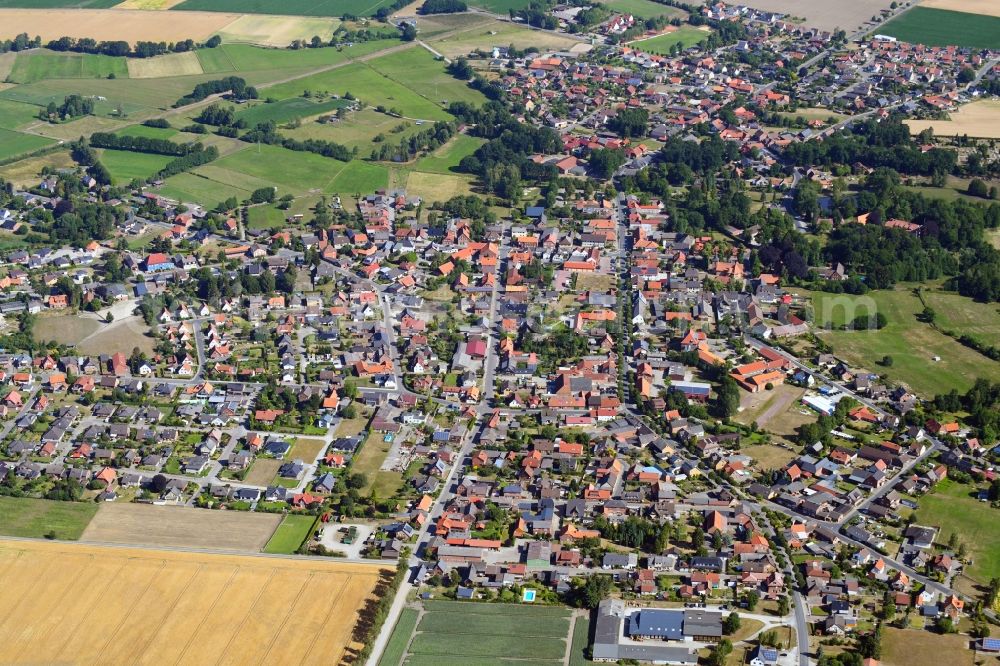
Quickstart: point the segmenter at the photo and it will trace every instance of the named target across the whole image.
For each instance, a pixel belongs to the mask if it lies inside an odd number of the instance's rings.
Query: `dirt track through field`
[[[57,542],[0,540],[0,659],[2,663],[157,664],[173,663],[290,664],[337,663],[345,657],[360,611],[387,570],[379,566],[317,559],[261,557],[107,547]]]
[[[82,536],[81,541],[123,544],[142,546],[185,547],[228,550],[244,552],[259,552],[274,532],[281,519],[281,515],[232,511],[214,511],[184,507],[144,504],[113,503],[102,505]]]

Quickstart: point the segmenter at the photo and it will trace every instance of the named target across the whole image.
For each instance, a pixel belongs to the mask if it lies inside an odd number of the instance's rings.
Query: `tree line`
[[[98,54],[119,57],[147,58],[170,53],[180,53],[193,51],[198,48],[215,48],[221,44],[221,38],[217,35],[210,38],[202,44],[197,44],[192,38],[176,42],[167,42],[137,41],[133,48],[128,41],[121,40],[105,41],[98,41],[92,38],[76,38],[65,36],[48,42],[45,46],[51,50],[61,52],[76,52],[90,54]]]
[[[351,161],[357,154],[357,147],[351,149],[341,144],[331,141],[315,139],[300,140],[283,136],[277,131],[277,127],[274,121],[266,121],[257,125],[242,136],[241,140],[252,143],[256,142],[280,146],[292,151],[309,152],[346,162]]]
[[[226,92],[230,92],[233,98],[237,100],[258,99],[258,92],[256,88],[248,85],[242,77],[231,76],[220,79],[207,81],[196,85],[192,92],[188,95],[179,99],[174,105],[175,108],[185,106],[203,100],[211,95]]]
[[[137,136],[119,135],[103,132],[94,132],[90,138],[90,146],[97,148],[112,149],[132,152],[147,153],[171,156],[182,156],[205,149],[200,143],[189,144],[181,144],[165,139]]]

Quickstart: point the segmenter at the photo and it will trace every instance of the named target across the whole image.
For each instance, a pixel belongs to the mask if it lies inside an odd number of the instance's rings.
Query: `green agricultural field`
[[[171,128],[158,128],[141,125],[131,125],[115,133],[120,136],[142,137],[146,138],[167,139],[174,137],[179,133],[177,129]]]
[[[290,514],[285,516],[263,549],[265,553],[278,554],[290,554],[295,553],[309,535],[311,529],[316,520],[316,516],[306,515],[294,515]]]
[[[903,382],[922,395],[928,397],[954,389],[964,392],[971,386],[975,378],[982,377],[995,381],[1000,379],[1000,364],[958,343],[917,318],[924,308],[908,285],[891,290],[872,291],[862,297],[816,292],[812,294],[815,320],[819,326],[830,323],[835,327],[859,314],[866,314],[871,305],[886,316],[888,324],[880,331],[819,331],[820,338],[832,346],[834,354],[852,364]],[[883,367],[879,362],[886,356],[892,356],[892,367]],[[965,298],[968,308],[977,305]]]
[[[687,16],[688,13],[678,8],[668,6],[649,0],[607,0],[601,3],[616,12],[628,13],[642,19],[653,18],[661,16],[666,16],[670,18],[679,18]]]
[[[383,140],[395,143],[407,138],[421,129],[415,122],[390,116],[376,111],[372,108],[366,108],[359,111],[349,113],[346,118],[329,123],[305,122],[298,128],[282,131],[282,135],[301,140],[318,139],[337,142],[349,148],[357,148],[361,157],[368,157],[373,147],[375,136],[382,134]]]
[[[280,99],[299,97],[305,91],[333,93],[343,97],[348,91],[370,106],[383,106],[387,109],[397,108],[405,117],[428,120],[447,120],[451,117],[437,103],[433,102],[411,89],[385,77],[365,63],[355,63],[343,67],[287,82],[266,89],[266,95]],[[416,53],[412,48],[405,53]]]
[[[202,75],[153,79],[76,79],[46,80],[10,88],[0,92],[0,99],[4,99],[45,106],[50,102],[61,103],[68,94],[104,97],[95,104],[95,114],[100,115],[111,115],[119,106],[128,114],[144,111],[148,112],[160,109],[168,109],[181,97],[189,93],[197,83],[218,78],[218,75],[202,74]]]
[[[427,611],[438,613],[457,613],[483,615],[511,615],[523,619],[545,617],[553,617],[568,618],[569,612],[566,608],[557,606],[540,606],[523,604],[483,603],[465,602],[445,600],[431,600],[423,603]]]
[[[400,666],[406,651],[406,648],[417,622],[418,616],[418,611],[411,608],[404,608],[401,613],[380,659],[379,666]]]
[[[111,173],[114,184],[128,184],[134,179],[145,180],[159,171],[174,158],[168,156],[115,150],[101,150],[100,161]]]
[[[504,657],[549,660],[561,660],[566,650],[565,639],[545,638],[530,638],[521,636],[492,634],[468,635],[468,639],[460,642],[455,640],[456,631],[450,631],[439,633],[419,632],[410,644],[409,652],[414,655],[427,655],[461,657]],[[461,619],[453,628],[460,629],[465,624]]]
[[[995,49],[1000,48],[1000,17],[922,7],[917,6],[874,30],[879,34],[891,36],[906,42],[937,46],[955,45],[965,47]]]
[[[389,4],[391,0],[187,0],[172,7],[173,10],[210,11],[241,13],[310,16],[325,16],[338,17],[347,14],[358,16],[371,16],[381,7]]]
[[[491,656],[485,657],[452,656],[436,654],[432,655],[424,654],[410,654],[404,662],[405,666],[559,666],[563,662],[558,659],[511,659]]]
[[[923,298],[927,305],[936,311],[937,325],[943,330],[953,332],[959,335],[967,334],[984,344],[995,345],[1000,341],[1000,308],[995,304],[979,303],[956,293],[932,290],[924,290]]]
[[[942,528],[936,540],[941,543],[947,543],[951,534],[955,533],[968,549],[974,564],[965,570],[966,575],[981,583],[986,583],[992,578],[1000,576],[1000,522],[996,521],[996,510],[987,503],[980,502],[972,496],[979,490],[975,486],[961,484],[948,479],[937,484],[933,491],[918,500],[919,507],[915,514],[918,524]]]
[[[0,129],[0,160],[6,159],[34,151],[55,143],[52,139],[13,131],[5,129]]]
[[[434,55],[424,49],[410,49],[389,54],[367,62],[370,67],[390,79],[409,88],[432,102],[444,106],[455,101],[467,102],[478,106],[486,101],[485,95],[445,72],[445,63],[436,60]]]
[[[19,53],[9,76],[10,81],[18,83],[30,83],[50,79],[107,78],[110,74],[117,78],[128,78],[127,58],[91,54],[57,53],[43,50],[38,52],[25,52]]]
[[[348,195],[355,193],[368,193],[388,187],[389,179],[389,169],[380,164],[363,161],[356,159],[346,165],[334,179],[326,187],[326,192]]]
[[[91,502],[86,503],[66,502],[27,498],[4,497],[0,497],[0,534],[8,536],[42,538],[52,534],[58,539],[77,540],[97,511],[97,505]]]
[[[569,666],[586,666],[592,662],[586,658],[586,653],[590,640],[590,617],[589,616],[578,616],[575,622],[569,659]]]
[[[0,8],[21,8],[36,9],[69,8],[103,9],[110,8],[122,1],[120,0],[0,0]]]
[[[167,179],[162,186],[156,189],[155,193],[173,200],[186,203],[199,203],[206,206],[213,207],[220,202],[232,197],[242,200],[248,198],[252,191],[224,184],[195,173],[188,172],[176,175]]]
[[[457,167],[463,158],[473,153],[484,143],[484,139],[461,134],[454,137],[447,143],[433,153],[422,158],[414,164],[413,169],[417,171],[438,174],[451,174],[457,172]]]
[[[554,638],[562,639],[566,636],[569,628],[568,617],[553,616],[549,617],[544,616],[527,618],[512,614],[508,615],[461,613],[461,627],[456,627],[456,614],[449,612],[427,612],[421,620],[418,629],[421,633],[445,633],[450,631],[462,634],[489,634]]]
[[[238,112],[236,117],[245,121],[248,127],[253,127],[262,122],[273,121],[279,125],[295,120],[328,113],[347,106],[349,102],[342,99],[330,99],[319,102],[300,97],[284,99],[273,103],[260,103],[243,109]]]
[[[494,12],[496,14],[507,15],[510,9],[518,10],[525,8],[530,4],[530,0],[473,0],[468,3],[472,6],[477,7]]]
[[[28,104],[4,100],[0,100],[0,128],[15,129],[23,125],[29,124],[33,121],[37,120],[37,115],[39,111],[38,107]]]
[[[348,164],[311,153],[291,151],[277,146],[252,146],[214,162],[208,167],[249,176],[263,183],[269,183],[277,187],[280,195],[285,193],[304,194],[311,190],[324,191]]]
[[[684,49],[696,45],[707,37],[708,32],[689,26],[683,26],[674,31],[647,39],[631,42],[629,46],[649,53],[667,55],[675,44],[680,44]]]

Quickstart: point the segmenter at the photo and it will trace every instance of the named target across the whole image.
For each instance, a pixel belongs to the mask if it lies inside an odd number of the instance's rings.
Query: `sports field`
[[[215,511],[185,507],[127,503],[103,503],[81,537],[85,541],[155,547],[181,547],[249,552],[259,552],[275,531],[280,521],[280,515],[232,511]]]
[[[389,4],[391,0],[188,0],[172,7],[173,10],[244,13],[257,14],[316,16],[338,17],[347,14],[357,16],[371,16],[381,7]]]
[[[976,48],[1000,49],[1000,17],[979,15],[972,13],[917,6],[878,28],[877,33],[895,37],[902,41],[933,46],[943,46],[952,45]]]
[[[671,48],[678,43],[683,49],[696,45],[707,37],[708,32],[689,26],[683,26],[672,31],[647,39],[629,42],[630,47],[654,54],[669,54]]]
[[[417,625],[402,662],[413,665],[445,664],[449,666],[461,664],[529,664],[535,666],[554,666],[563,662],[569,636],[569,611],[564,608],[522,605],[430,601],[424,603],[425,611]],[[411,623],[401,618],[400,629],[391,636],[389,659],[405,644],[403,631]],[[388,660],[379,666],[394,666]]]
[[[352,645],[352,635],[362,608],[387,570],[377,566],[329,561],[107,547],[47,542],[0,542],[0,571],[4,592],[0,597],[0,661],[46,663],[179,663],[272,664],[339,663]]]
[[[910,129],[911,133],[916,134],[930,127],[936,136],[954,136],[967,135],[974,138],[1000,138],[1000,102],[990,99],[977,101],[964,105],[955,111],[949,112],[949,120],[935,120],[913,119],[904,121]]]
[[[851,318],[847,308],[855,308],[855,314],[863,314],[871,304],[887,317],[887,325],[879,331],[820,331],[819,336],[833,347],[834,354],[852,364],[905,383],[922,395],[928,397],[954,389],[964,392],[971,386],[975,378],[982,377],[995,381],[1000,379],[1000,364],[964,346],[917,319],[924,307],[908,287],[898,287],[894,290],[873,291],[861,297],[813,292],[813,301],[817,324],[831,320],[835,326],[843,323],[845,318]],[[975,312],[988,306],[957,296],[951,306],[961,306],[969,311],[968,317],[976,317]],[[894,359],[891,368],[878,364],[886,355]]]

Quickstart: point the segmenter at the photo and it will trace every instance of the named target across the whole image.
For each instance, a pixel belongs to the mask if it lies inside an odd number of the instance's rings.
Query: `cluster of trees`
[[[902,115],[897,114],[880,122],[870,120],[854,126],[848,131],[837,132],[821,141],[792,142],[784,152],[784,157],[791,164],[807,168],[819,165],[829,168],[835,165],[851,165],[858,163],[871,167],[888,167],[902,173],[924,175],[952,173],[957,163],[957,153],[952,150],[935,148],[925,152],[913,141]]]
[[[471,79],[475,76],[475,72],[465,57],[460,57],[453,61],[446,66],[446,71],[454,77],[463,81],[467,81]]]
[[[422,130],[402,140],[395,146],[384,143],[377,148],[373,148],[370,159],[380,161],[405,161],[417,155],[423,150],[432,151],[442,145],[454,135],[456,128],[454,124],[449,122],[440,121],[435,123],[430,127]]]
[[[276,124],[269,120],[256,126],[241,137],[243,141],[278,145],[290,150],[309,152],[346,162],[352,160],[357,154],[357,147],[350,149],[343,145],[335,142],[316,139],[299,140],[285,137],[278,133]]]
[[[163,168],[152,177],[151,180],[161,180],[180,173],[185,172],[215,160],[220,156],[218,150],[214,145],[209,147],[191,152],[175,159],[166,164]],[[199,147],[202,144],[194,144]]]
[[[540,367],[547,369],[552,369],[577,359],[586,354],[589,349],[589,345],[587,337],[577,333],[565,325],[558,325],[548,336],[536,338],[528,329],[522,331],[518,347],[528,353],[537,353]]]
[[[233,98],[238,100],[257,99],[259,94],[256,88],[248,85],[242,77],[231,76],[220,79],[207,81],[196,85],[192,92],[188,95],[179,99],[173,107],[180,107],[200,101],[214,94],[230,92]]]
[[[40,37],[30,38],[27,33],[22,33],[11,39],[0,40],[0,53],[16,52],[34,48],[40,48],[42,44]]]
[[[934,400],[934,407],[938,410],[945,412],[955,412],[966,411],[970,416],[965,420],[977,429],[980,439],[984,441],[995,441],[1000,432],[1000,382],[994,383],[980,377],[965,394],[960,394],[954,389],[948,393],[937,395]]]
[[[608,128],[615,132],[624,138],[641,137],[645,135],[648,122],[649,115],[647,110],[643,108],[626,108],[619,111],[608,123]]]
[[[143,41],[136,41],[134,48],[126,41],[119,40],[111,41],[97,41],[91,38],[76,38],[65,36],[58,39],[49,41],[46,45],[49,50],[64,52],[75,52],[122,57],[146,58],[171,53],[179,53],[192,51],[199,47],[214,48],[221,44],[221,38],[217,36],[210,37],[204,44],[200,45],[190,39],[179,41],[175,43]]]
[[[554,30],[558,28],[558,21],[549,11],[550,8],[548,3],[536,0],[533,0],[527,7],[519,10],[510,9],[510,17],[513,19],[521,19],[533,27],[549,30]]]
[[[588,157],[588,164],[590,172],[596,177],[607,180],[611,178],[618,169],[626,163],[626,156],[623,150],[619,149],[599,148],[591,151]]]
[[[459,13],[467,11],[468,7],[466,3],[462,0],[426,0],[418,10],[418,13],[426,15],[433,14],[440,14]]]
[[[801,425],[797,430],[798,441],[805,446],[809,446],[821,441],[825,446],[829,446],[832,441],[830,433],[844,424],[848,418],[850,411],[856,407],[858,403],[854,399],[845,397],[838,402],[832,415],[820,415],[817,421]]]
[[[49,102],[45,110],[39,114],[43,119],[60,118],[70,118],[91,115],[94,110],[94,99],[76,94],[72,94],[65,97],[62,104],[57,104],[53,101]]]
[[[96,132],[91,135],[90,142],[91,147],[143,153],[148,153],[171,156],[182,156],[205,149],[200,143],[190,144],[180,144],[164,139],[137,136],[119,135],[103,132]]]
[[[73,160],[82,166],[86,167],[89,174],[101,185],[107,185],[111,184],[111,176],[104,165],[100,162],[96,151],[89,146],[82,137],[77,141],[72,143],[70,147],[70,153]]]
[[[246,126],[245,120],[237,119],[234,109],[230,106],[222,106],[218,104],[212,104],[204,109],[195,119],[199,123],[216,126],[232,126],[241,129]]]
[[[290,266],[283,271],[277,274],[269,270],[264,270],[260,276],[249,275],[246,271],[241,271],[238,279],[232,279],[226,275],[216,275],[207,269],[199,269],[192,273],[198,297],[207,300],[238,297],[243,294],[250,295],[271,294],[277,291],[290,295],[294,290],[294,284],[297,277],[297,268]],[[159,313],[153,313],[154,320]]]
[[[94,240],[104,240],[111,237],[117,224],[125,221],[126,213],[119,209],[100,203],[87,203],[77,204],[69,200],[63,200],[56,206],[53,223],[46,229],[52,239],[81,247]]]
[[[471,155],[463,158],[459,166],[462,171],[478,176],[487,191],[504,199],[513,201],[521,196],[523,181],[547,181],[556,176],[555,167],[536,164],[529,159],[530,155],[538,153],[556,153],[561,147],[561,141],[557,132],[548,127],[536,127],[521,123],[513,117],[502,103],[491,100],[480,108],[476,108],[466,103],[452,103],[448,110],[463,122],[476,125],[471,133],[489,140]]]

